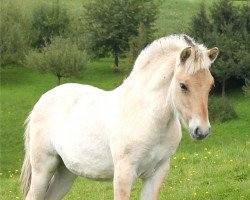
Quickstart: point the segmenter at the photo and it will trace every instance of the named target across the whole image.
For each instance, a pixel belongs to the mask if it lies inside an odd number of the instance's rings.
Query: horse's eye
[[[182,91],[186,92],[188,89],[186,85],[182,83],[180,83],[180,88],[181,86]]]

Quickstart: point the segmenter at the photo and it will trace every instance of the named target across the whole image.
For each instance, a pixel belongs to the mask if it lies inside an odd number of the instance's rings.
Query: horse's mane
[[[135,62],[132,73],[140,69],[144,68],[144,66],[155,58],[159,59],[164,57],[171,56],[171,54],[175,52],[179,52],[178,56],[179,55],[183,49],[190,46],[192,50],[191,56],[188,59],[185,64],[186,66],[186,73],[189,74],[193,74],[200,70],[201,69],[208,69],[211,63],[208,58],[209,57],[204,55],[206,52],[207,48],[202,44],[197,43],[194,39],[186,35],[182,34],[180,35],[172,35],[158,39],[153,42],[144,49],[139,55]]]

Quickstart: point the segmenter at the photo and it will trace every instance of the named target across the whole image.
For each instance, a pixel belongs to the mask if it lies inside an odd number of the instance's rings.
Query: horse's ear
[[[180,55],[180,61],[183,62],[184,62],[190,57],[191,53],[191,47],[185,47],[187,48],[183,49]]]
[[[219,48],[215,47],[213,48],[208,50],[208,57],[210,58],[211,62],[214,62],[218,55],[219,50],[217,49]]]

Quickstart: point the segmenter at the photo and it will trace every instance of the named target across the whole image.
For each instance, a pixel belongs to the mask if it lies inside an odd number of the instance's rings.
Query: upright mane
[[[178,35],[172,35],[165,37],[163,37],[153,42],[144,49],[142,51],[139,55],[135,62],[132,72],[133,73],[134,73],[138,70],[142,69],[151,61],[155,59],[159,59],[168,57],[173,55],[173,53],[178,53],[178,59],[182,50],[187,47],[191,47],[192,52],[190,57],[185,64],[187,74],[193,74],[202,69],[208,69],[211,63],[206,53],[207,53],[207,48],[202,44],[197,43],[194,39],[185,34],[182,34]],[[181,62],[177,63],[178,64]]]

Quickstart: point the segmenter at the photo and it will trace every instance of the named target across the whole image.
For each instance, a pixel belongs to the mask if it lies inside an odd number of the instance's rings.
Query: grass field
[[[191,140],[184,130],[183,138],[179,148],[171,163],[171,169],[168,178],[164,183],[161,194],[160,199],[233,199],[250,199],[250,178],[249,180],[250,170],[250,110],[247,109],[250,104],[249,100],[241,94],[241,91],[235,91],[230,95],[240,119],[221,124],[213,124],[213,134],[207,139],[199,142]],[[1,199],[11,199],[20,198],[18,178],[23,157],[23,123],[26,117],[41,94],[55,86],[56,82],[56,78],[49,74],[41,74],[34,70],[18,66],[1,69],[1,139],[0,194]],[[65,82],[77,82],[94,85],[108,90],[113,88],[120,84],[127,72],[116,74],[110,73],[112,63],[112,59],[104,59],[97,62],[91,63],[82,79],[78,79],[62,80]],[[91,200],[100,199],[112,199],[112,183],[108,182],[99,182],[91,181],[86,179],[78,178],[75,183],[71,192],[67,195],[66,199],[87,199]],[[138,199],[141,184],[139,180],[133,187],[132,195],[132,199]],[[122,66],[127,65],[123,61]]]

